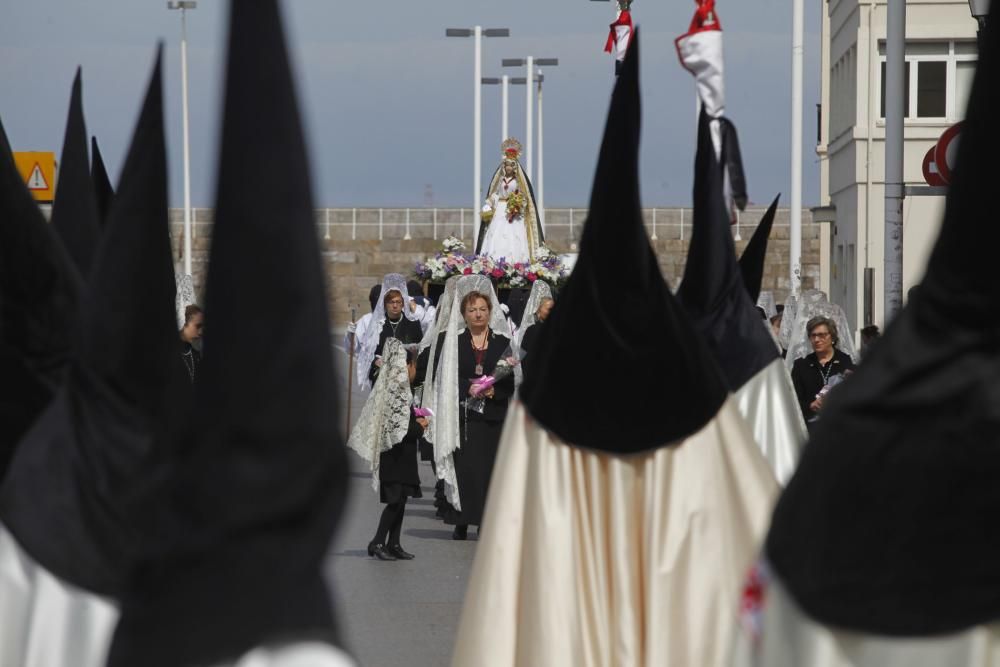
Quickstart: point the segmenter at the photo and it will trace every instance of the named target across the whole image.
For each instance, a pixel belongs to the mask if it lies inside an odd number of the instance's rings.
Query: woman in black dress
[[[435,456],[439,473],[453,489],[448,499],[453,503],[444,511],[446,524],[454,525],[453,539],[466,540],[468,525],[481,526],[488,491],[507,407],[515,387],[513,374],[502,369],[498,373],[498,363],[508,364],[511,353],[509,333],[489,281],[470,276],[468,281],[460,282],[456,292],[456,307],[451,315],[451,324],[437,344],[435,365],[437,376],[439,418],[436,422]],[[481,412],[469,405],[468,400],[474,397],[473,381],[493,374],[499,379],[480,396],[485,399]],[[448,428],[452,407],[457,407],[454,428]],[[454,346],[449,346],[446,341],[447,336],[454,336]]]
[[[401,559],[408,560],[415,557],[403,549],[400,543],[401,530],[407,499],[422,497],[417,460],[418,439],[423,435],[428,420],[413,413],[411,386],[417,376],[416,350],[408,352],[398,340],[390,339],[384,344],[382,368],[347,444],[371,465],[373,486],[379,491],[381,503],[385,504],[374,537],[367,547],[369,555],[385,561]]]
[[[824,316],[818,316],[809,320],[806,326],[809,341],[813,349],[812,353],[795,361],[791,373],[794,386],[800,407],[807,424],[816,420],[822,407],[824,399],[829,390],[853,371],[854,365],[850,356],[837,348],[839,341],[837,326],[833,320]]]

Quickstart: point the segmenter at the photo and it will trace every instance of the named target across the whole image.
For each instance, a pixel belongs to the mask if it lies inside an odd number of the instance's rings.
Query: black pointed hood
[[[120,190],[81,303],[78,332],[67,378],[55,398],[19,446],[0,492],[0,517],[27,552],[53,574],[77,586],[108,596],[119,593],[146,526],[137,512],[136,495],[151,476],[174,416],[174,407],[182,404],[176,391],[187,381],[180,358],[173,310],[174,286],[165,269],[171,262],[167,220],[166,170],[159,57],[127,159]]]
[[[114,191],[98,144],[96,136],[91,138],[91,151],[92,157],[91,174],[100,224],[105,225],[114,196]]]
[[[547,361],[537,366],[521,387],[521,398],[538,423],[568,443],[624,455],[673,443],[699,430],[715,415],[725,399],[727,392],[710,356],[663,279],[643,225],[639,192],[639,136],[640,132],[639,37],[636,31],[614,90],[592,191],[590,210],[581,240],[578,261],[532,352]],[[572,388],[591,387],[596,379],[607,391],[566,391]],[[629,434],[623,438],[623,424]]]
[[[315,638],[334,641],[334,613],[322,574],[325,555],[345,502],[347,466],[339,419],[325,291],[302,128],[277,4],[274,0],[232,1],[219,179],[206,305],[208,332],[193,421],[174,462],[175,476],[162,503],[174,539],[146,555],[146,565],[125,596],[108,664],[157,666],[226,662],[261,644]],[[267,321],[282,323],[275,327],[261,319],[261,304],[267,304]]]
[[[698,143],[695,167],[693,230],[684,276],[677,297],[706,341],[724,375],[730,390],[735,391],[780,356],[744,286],[738,264],[723,192],[723,169],[717,159],[711,136],[710,119],[703,109],[699,116]]]
[[[766,552],[781,580],[802,608],[820,622],[869,633],[916,636],[949,633],[1000,619],[1000,534],[994,527],[1000,512],[1000,363],[997,333],[1000,329],[1000,285],[995,278],[995,252],[1000,236],[995,220],[995,157],[1000,151],[1000,134],[995,115],[1000,106],[1000,35],[997,2],[993,4],[970,97],[942,228],[921,286],[849,380],[831,392],[797,470],[776,507]]]
[[[17,170],[4,129],[0,123],[0,481],[4,476],[7,465],[17,443],[44,408],[61,382],[71,354],[74,328],[76,321],[81,280],[72,260],[45,220]]]
[[[56,230],[84,278],[87,279],[98,244],[100,228],[97,205],[90,175],[86,129],[83,115],[81,70],[78,68],[73,84],[69,111],[51,220],[52,227]]]
[[[751,304],[756,305],[759,299],[766,261],[766,255],[769,239],[780,198],[780,193],[775,198],[760,220],[739,261],[739,267],[743,280],[744,285],[750,297]]]

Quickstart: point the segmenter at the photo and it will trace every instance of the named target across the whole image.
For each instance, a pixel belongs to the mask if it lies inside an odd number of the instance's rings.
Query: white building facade
[[[884,88],[886,20],[886,1],[867,0],[822,0],[821,100],[817,150],[821,168],[820,207],[814,210],[814,219],[830,221],[830,241],[830,300],[842,305],[855,332],[868,323],[883,325],[883,257],[885,152]],[[947,128],[962,119],[976,64],[976,21],[972,18],[967,0],[907,0],[906,45],[907,102],[904,139],[904,178],[908,186],[925,186],[922,170],[924,156]],[[904,205],[903,293],[921,280],[931,247],[936,239],[944,212],[944,196],[907,196]]]

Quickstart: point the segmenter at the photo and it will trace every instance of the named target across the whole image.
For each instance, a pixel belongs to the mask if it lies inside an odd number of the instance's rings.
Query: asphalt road
[[[374,533],[383,506],[372,488],[367,464],[350,451],[352,470],[349,480],[349,504],[328,559],[328,576],[337,604],[337,613],[345,646],[364,667],[435,667],[448,665],[468,576],[476,548],[475,529],[470,530],[469,541],[459,542],[451,540],[451,528],[434,517],[433,497],[434,477],[429,463],[419,463],[424,497],[408,503],[403,525],[402,546],[417,557],[410,561],[382,562],[367,556],[366,548]],[[359,413],[365,397],[354,388],[352,399],[352,420]],[[343,370],[347,365],[343,350],[338,350],[336,359],[344,388]]]

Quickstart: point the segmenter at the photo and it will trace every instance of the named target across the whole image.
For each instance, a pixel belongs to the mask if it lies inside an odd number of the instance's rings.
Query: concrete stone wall
[[[441,240],[450,235],[460,236],[472,248],[472,217],[469,209],[320,209],[316,211],[317,232],[327,273],[332,325],[340,330],[350,319],[353,306],[358,317],[366,311],[368,290],[386,273],[397,272],[411,274],[416,263],[440,249]],[[691,233],[691,209],[659,208],[644,210],[644,219],[665,278],[675,287],[682,276]],[[762,289],[773,291],[777,300],[783,303],[789,288],[789,210],[780,209],[770,239]],[[586,213],[585,208],[547,210],[546,231],[548,245],[559,254],[576,252]],[[195,209],[194,222],[192,265],[196,292],[202,299],[211,243],[212,210]],[[803,289],[820,286],[820,225],[813,223],[809,210],[803,210],[802,238]],[[736,242],[737,252],[742,253],[765,208],[752,208],[741,215],[738,231],[742,239]],[[183,239],[183,209],[172,209],[170,213],[172,242],[179,270],[181,266]]]

